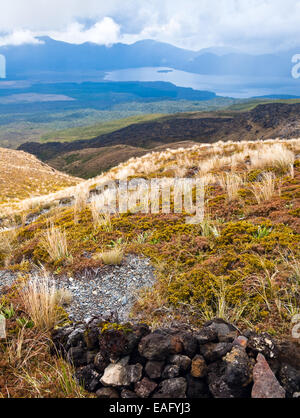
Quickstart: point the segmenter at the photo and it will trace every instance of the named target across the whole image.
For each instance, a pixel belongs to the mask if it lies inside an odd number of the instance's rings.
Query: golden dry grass
[[[132,158],[107,172],[92,179],[80,183],[80,186],[71,186],[56,192],[12,202],[1,205],[0,210],[3,216],[13,213],[21,213],[26,210],[47,205],[53,205],[63,198],[68,197],[75,197],[75,214],[87,205],[86,201],[90,190],[95,187],[104,185],[113,180],[124,180],[132,176],[136,177],[159,172],[163,172],[169,168],[176,167],[176,161],[180,162],[174,175],[185,175],[186,167],[198,167],[200,176],[214,175],[223,171],[225,167],[232,171],[236,171],[238,165],[242,165],[251,170],[260,167],[264,169],[269,166],[292,174],[292,164],[296,156],[300,151],[300,139],[285,140],[280,138],[264,141],[242,141],[238,143],[233,142],[195,145],[190,148],[167,149],[161,152],[153,152],[138,158]],[[76,183],[76,179],[68,179]]]
[[[58,290],[55,283],[45,271],[43,275],[33,275],[29,280],[19,291],[20,296],[26,311],[34,323],[35,327],[42,331],[47,331],[55,327],[61,321],[61,313],[58,306],[70,301],[71,297],[69,292],[62,290]]]
[[[10,204],[28,198],[45,195],[51,192],[55,192],[62,189],[77,184],[80,180],[56,170],[38,160],[36,157],[22,151],[0,148],[0,204]]]
[[[56,227],[52,223],[46,231],[45,231],[40,240],[40,244],[43,249],[47,252],[51,260],[55,261],[63,259],[70,259],[71,255],[69,254],[66,235],[65,231],[61,231],[60,229]]]
[[[269,201],[274,196],[276,187],[276,177],[274,173],[268,172],[262,174],[262,179],[260,182],[254,183],[251,187],[251,189],[256,199],[259,204],[265,201]]]
[[[224,190],[226,193],[227,197],[229,201],[233,201],[238,198],[238,193],[244,182],[243,178],[239,175],[230,173],[226,173],[226,174],[219,177],[219,181],[221,186]]]
[[[94,259],[98,259],[102,260],[104,264],[109,265],[120,265],[122,262],[124,255],[124,250],[122,246],[121,246],[116,245],[118,246],[116,246],[110,250],[95,254]]]

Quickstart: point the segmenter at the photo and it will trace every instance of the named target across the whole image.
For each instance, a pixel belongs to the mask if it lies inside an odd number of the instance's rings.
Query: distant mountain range
[[[291,59],[294,54],[300,53],[300,49],[273,54],[252,55],[225,48],[210,48],[196,52],[175,47],[169,44],[148,40],[141,41],[128,45],[118,43],[108,47],[90,43],[86,43],[79,45],[56,41],[48,37],[40,37],[40,44],[30,44],[18,46],[10,46],[0,47],[0,54],[5,55],[7,63],[7,79],[34,79],[44,77],[49,81],[50,75],[59,74],[68,78],[70,74],[87,74],[97,72],[139,67],[167,67],[199,74],[262,77],[291,77],[292,64]]]

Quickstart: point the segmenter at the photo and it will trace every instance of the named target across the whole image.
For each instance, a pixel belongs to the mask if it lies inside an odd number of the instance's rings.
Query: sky
[[[77,44],[88,42],[93,42],[102,45],[111,45],[117,42],[130,43],[145,39],[151,39],[172,44],[176,46],[197,51],[209,47],[226,47],[239,49],[247,52],[260,53],[291,49],[300,45],[300,0],[105,0],[0,0],[0,46],[42,42],[36,38],[42,36],[49,36],[54,39]]]

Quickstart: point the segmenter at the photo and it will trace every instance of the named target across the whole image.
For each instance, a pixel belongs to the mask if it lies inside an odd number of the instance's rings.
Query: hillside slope
[[[254,353],[249,364],[262,349],[272,366],[281,367],[273,353],[274,341],[282,343],[283,351],[289,359],[276,375],[290,396],[300,391],[299,339],[292,338],[293,325],[300,312],[300,139],[249,141],[194,145],[188,148],[158,150],[138,158],[133,158],[102,175],[50,194],[11,203],[5,214],[11,228],[0,233],[0,309],[6,314],[9,333],[6,342],[0,346],[0,397],[89,397],[72,379],[75,374],[87,390],[92,391],[90,376],[95,377],[93,365],[102,367],[103,356],[98,360],[99,345],[94,353],[91,343],[99,344],[98,337],[108,338],[103,346],[115,350],[128,348],[118,336],[131,332],[131,325],[118,322],[117,315],[127,309],[133,324],[140,322],[156,329],[174,327],[184,331],[184,339],[176,340],[172,332],[172,347],[193,347],[185,332],[217,318],[232,322],[234,331],[246,336],[247,354],[254,341]],[[133,186],[129,191],[128,198],[133,204],[129,211],[109,212],[104,197],[113,202],[115,194],[105,187],[113,182],[120,187],[119,180],[132,179],[135,187],[139,178],[147,180],[163,177],[165,187],[177,178],[203,179],[205,192],[204,218],[193,224],[186,222],[187,212],[176,213],[173,199],[167,214],[162,200],[158,202],[159,213],[143,213],[140,206],[141,198]],[[236,345],[224,361],[224,344],[231,350],[233,337],[222,332],[221,346],[213,333],[202,335],[201,345],[209,340],[204,356],[210,354],[208,375],[196,381],[212,388],[212,381],[220,381],[212,365],[217,359],[216,368],[228,362],[238,389],[243,388],[238,376],[250,383],[248,374],[244,372],[245,357],[236,356]],[[80,330],[70,344],[60,328],[64,323],[69,329],[74,320],[74,312],[92,319],[108,310],[114,315],[105,322],[84,321],[88,324],[96,323],[96,333]],[[68,344],[68,359],[80,366],[76,372],[61,359],[51,356],[49,348],[50,331],[54,329]],[[67,377],[68,385],[57,385],[62,375]],[[53,299],[51,312],[46,301]],[[142,358],[134,353],[133,362]],[[151,276],[146,286],[140,283]],[[102,377],[106,364],[98,372]],[[123,187],[116,200],[125,193]],[[165,352],[166,344],[158,347]],[[171,197],[176,194],[171,186]]]
[[[120,130],[88,140],[69,143],[50,142],[46,144],[32,143],[25,143],[18,148],[26,151],[51,164],[58,155],[61,161],[65,154],[93,148],[112,147],[120,144],[149,150],[161,145],[185,141],[193,141],[203,143],[211,143],[219,141],[240,141],[241,139],[251,141],[259,139],[300,137],[300,103],[290,104],[275,103],[271,104],[258,105],[250,111],[242,112],[226,111],[211,113],[180,114],[145,123],[134,124]],[[64,163],[61,167],[55,159],[55,167],[68,170]],[[100,164],[98,174],[106,168]],[[70,172],[78,175],[75,170]],[[67,154],[69,159],[71,154]]]
[[[0,147],[0,206],[14,202],[17,202],[23,199],[35,196],[39,196],[60,190],[76,184],[81,180],[60,172],[40,161],[35,157],[22,151],[11,150]]]

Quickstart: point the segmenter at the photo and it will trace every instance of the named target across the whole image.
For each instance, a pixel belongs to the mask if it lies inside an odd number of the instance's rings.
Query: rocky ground
[[[121,266],[109,266],[93,269],[88,269],[83,273],[74,277],[55,277],[57,287],[65,289],[69,291],[72,297],[71,303],[64,307],[72,321],[79,321],[94,315],[102,315],[106,313],[111,313],[118,314],[118,320],[123,321],[127,321],[132,307],[137,298],[138,293],[141,289],[151,287],[154,282],[154,270],[148,259],[130,255],[124,258]],[[9,271],[4,270],[0,272],[0,297],[3,289],[11,286],[16,281],[17,275]],[[38,272],[33,276],[38,278]]]
[[[130,311],[139,291],[143,288],[152,286],[154,279],[153,269],[150,264],[149,260],[135,256],[129,255],[123,261],[121,266],[111,266],[104,268],[89,269],[82,275],[75,278],[71,277],[59,278],[58,286],[69,290],[73,296],[72,303],[65,308],[72,320],[80,320],[95,315],[101,315],[107,312],[117,312],[120,321],[127,321]]]
[[[16,274],[13,273],[9,271],[4,270],[0,271],[0,297],[2,293],[2,291],[5,287],[9,287],[12,286],[16,279]]]
[[[93,392],[100,398],[266,398],[300,398],[299,344],[291,342],[279,343],[266,333],[260,335],[250,331],[241,332],[234,326],[220,319],[207,322],[202,329],[191,329],[184,325],[167,329],[158,329],[153,332],[145,325],[118,324],[107,318],[99,317],[54,331],[52,337],[56,346],[76,368],[76,377],[88,391]]]

